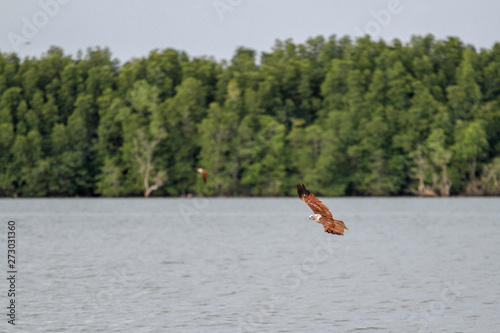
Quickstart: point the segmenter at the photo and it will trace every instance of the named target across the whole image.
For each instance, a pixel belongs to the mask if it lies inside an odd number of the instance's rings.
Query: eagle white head
[[[312,214],[314,215],[310,215],[309,218],[311,220],[315,221],[319,223],[321,223],[319,219],[321,218],[321,214]]]

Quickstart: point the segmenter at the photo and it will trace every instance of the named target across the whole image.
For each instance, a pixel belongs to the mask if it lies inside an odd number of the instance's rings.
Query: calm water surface
[[[14,331],[25,332],[391,332],[498,332],[500,325],[500,198],[324,198],[336,218],[344,220],[349,229],[344,237],[325,234],[321,225],[307,219],[311,211],[297,198],[260,198],[249,199],[0,199],[0,250],[5,275],[7,220],[16,220],[18,256],[17,305],[17,324]],[[0,294],[3,310],[7,305],[7,281],[2,279]],[[0,331],[13,331],[3,313]]]

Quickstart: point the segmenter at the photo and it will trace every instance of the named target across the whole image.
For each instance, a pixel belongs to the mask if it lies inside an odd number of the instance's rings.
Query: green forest
[[[216,61],[213,57],[191,57],[185,52],[173,49],[153,50],[147,56],[120,64],[107,48],[90,48],[71,57],[57,47],[51,47],[42,57],[21,59],[15,54],[0,53],[0,197],[88,196],[272,196],[295,195],[297,182],[303,182],[317,195],[327,196],[452,195],[500,195],[500,42],[489,49],[478,50],[453,37],[437,41],[432,35],[413,36],[408,43],[375,41],[367,37],[355,39],[333,36],[310,38],[302,44],[278,40],[269,52],[258,53],[245,47],[237,48],[231,60]],[[207,182],[194,170],[200,166],[209,173]]]

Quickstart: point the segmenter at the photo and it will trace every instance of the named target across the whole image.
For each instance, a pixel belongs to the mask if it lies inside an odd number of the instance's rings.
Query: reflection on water
[[[324,203],[331,207],[335,217],[343,220],[349,229],[343,237],[323,233],[321,225],[307,219],[310,209],[296,198],[234,199],[32,199],[0,200],[0,213],[4,222],[0,247],[6,251],[6,220],[17,220],[19,258],[18,328],[24,331],[115,332],[271,332],[378,331],[389,332],[470,331],[493,332],[499,326],[500,272],[500,206],[497,198],[324,198]],[[8,300],[2,291],[4,306]],[[2,289],[7,290],[5,279]]]

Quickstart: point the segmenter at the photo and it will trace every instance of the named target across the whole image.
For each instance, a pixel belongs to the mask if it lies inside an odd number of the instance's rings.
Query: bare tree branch
[[[153,160],[153,153],[155,148],[163,139],[165,135],[164,131],[161,132],[150,141],[143,130],[137,130],[136,136],[133,140],[134,149],[136,161],[139,167],[139,171],[144,182],[144,187],[145,189],[144,196],[149,197],[152,192],[162,186],[167,177],[166,172],[161,170],[154,173],[155,182],[153,185],[149,186],[149,180],[154,170]]]

